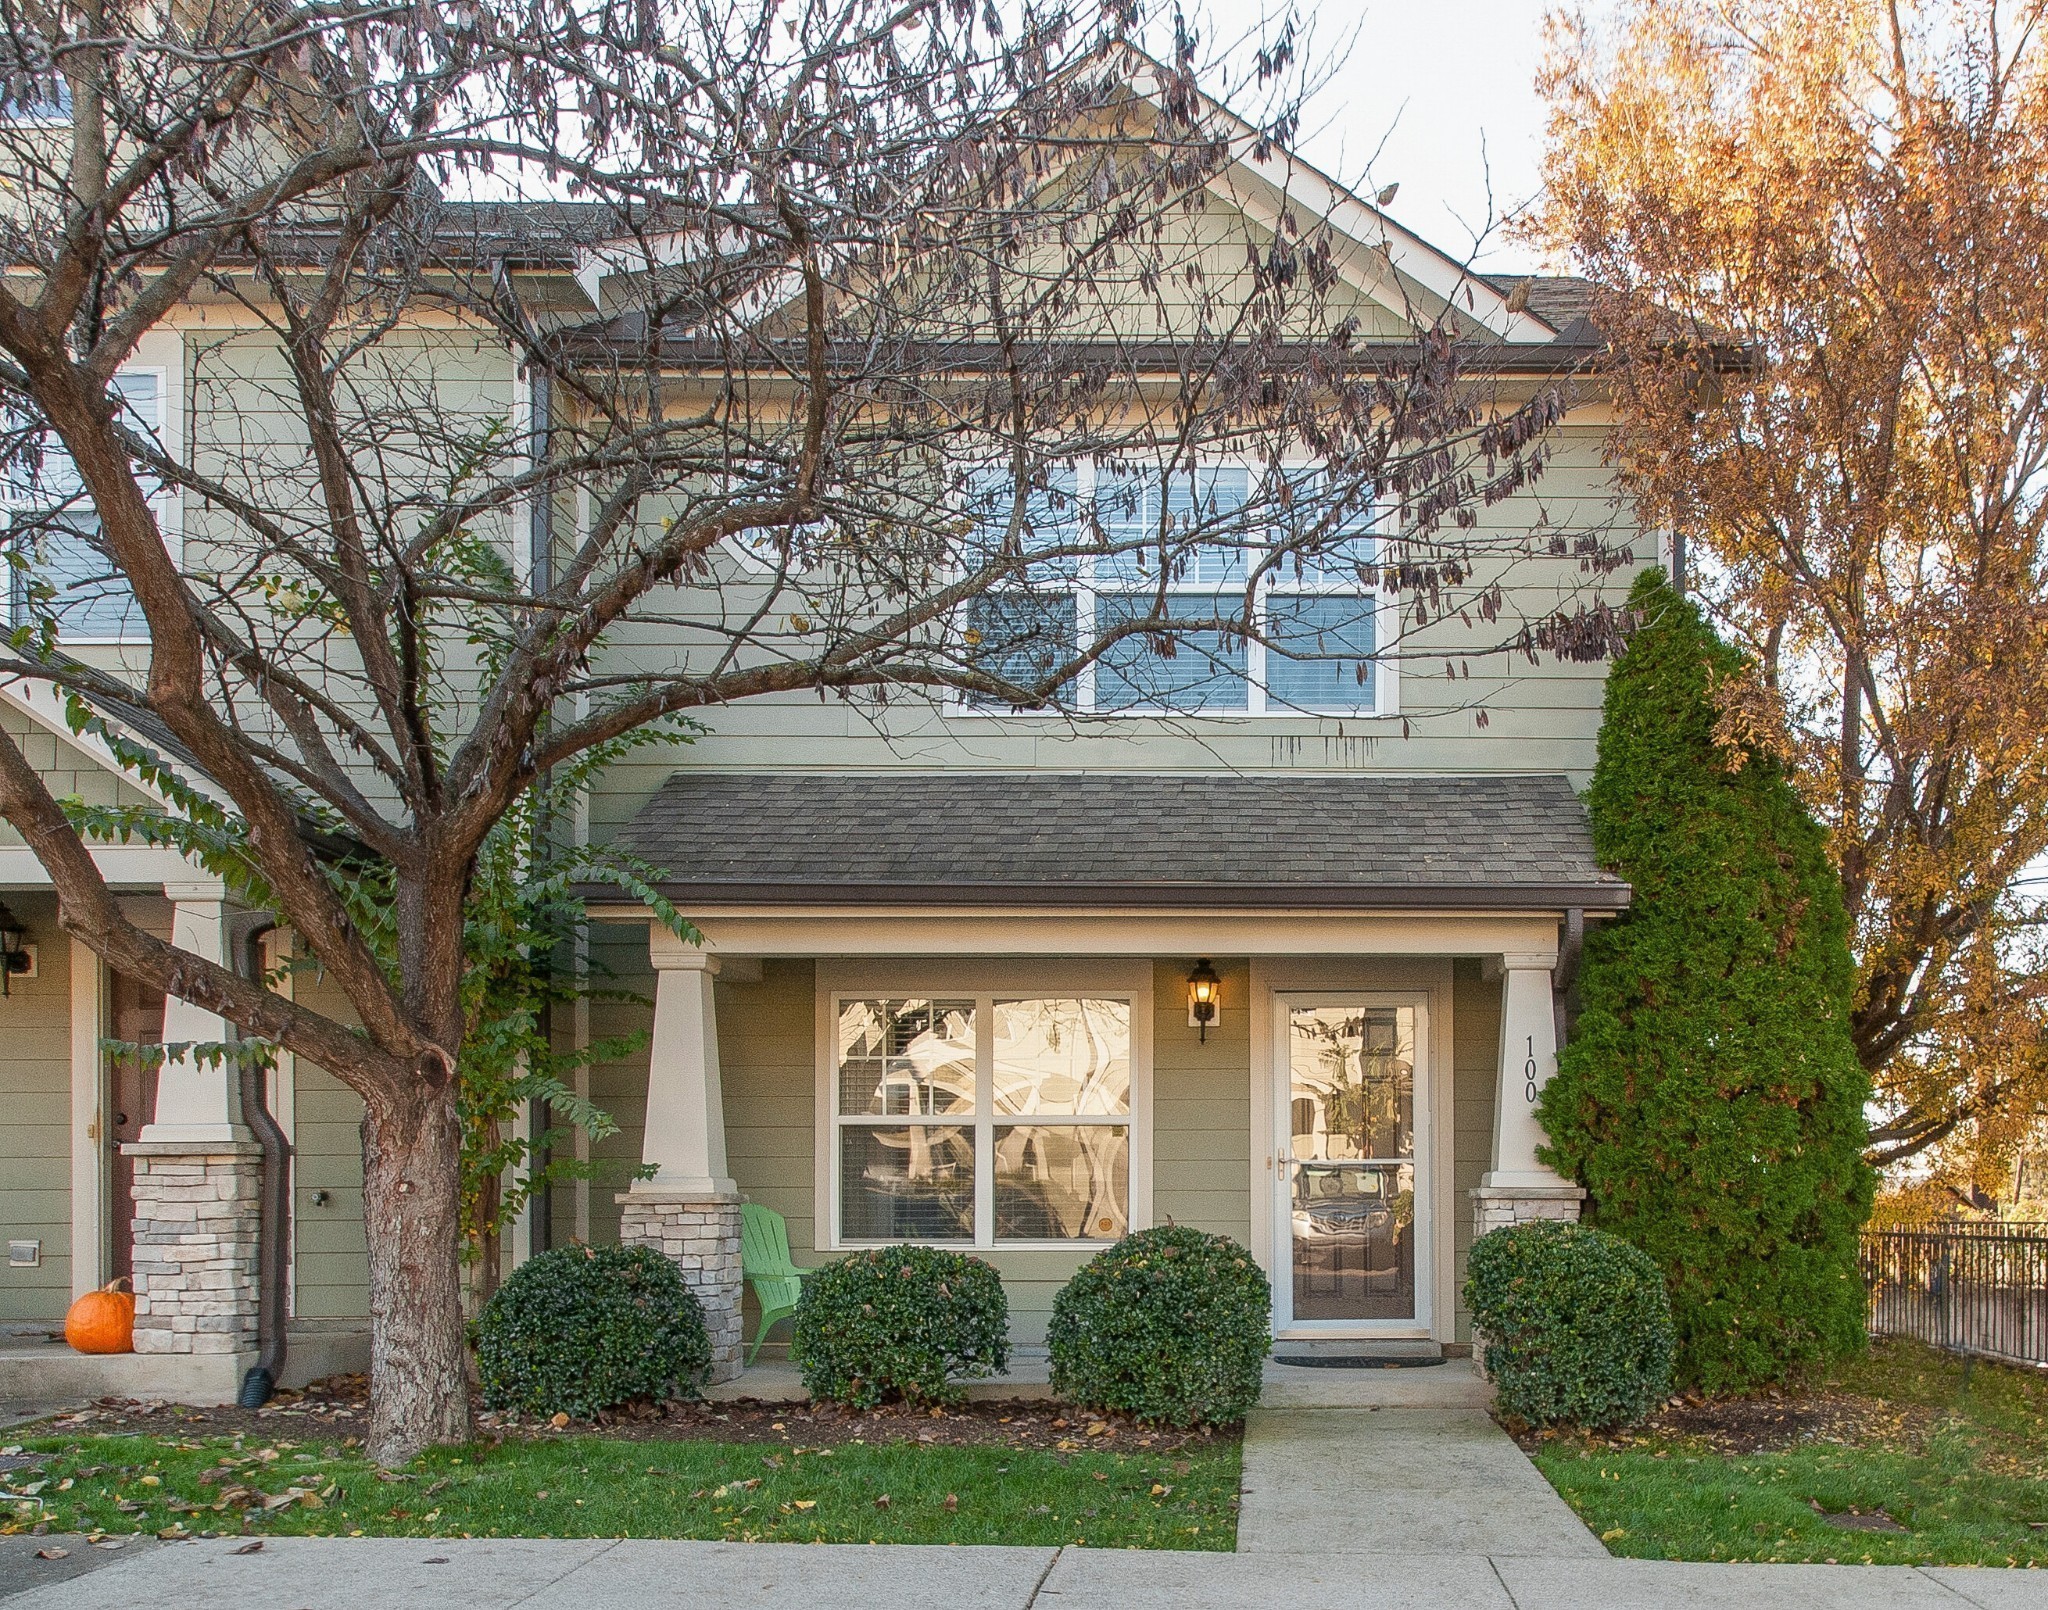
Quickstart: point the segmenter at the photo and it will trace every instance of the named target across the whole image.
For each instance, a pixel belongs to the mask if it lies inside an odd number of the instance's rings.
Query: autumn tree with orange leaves
[[[1693,583],[1727,634],[1749,649],[1752,676],[1719,692],[1727,726],[1786,745],[1809,803],[1830,828],[1861,968],[1853,1037],[1878,1090],[1872,1161],[1923,1160],[1968,1194],[1997,1194],[2047,1099],[2041,885],[2029,875],[2048,850],[2048,53],[2048,0],[1627,0],[1603,28],[1555,18],[1544,79],[1551,133],[1538,238],[1606,288],[1596,313],[1611,341],[1617,469],[1647,519],[1685,539]]]

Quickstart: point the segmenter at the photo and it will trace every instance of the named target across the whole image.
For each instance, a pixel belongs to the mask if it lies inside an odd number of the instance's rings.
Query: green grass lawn
[[[1715,1436],[1687,1432],[1702,1416],[1669,1415],[1640,1433],[1612,1439],[1557,1439],[1533,1454],[1539,1468],[1616,1555],[1659,1559],[2010,1565],[2048,1564],[2048,1378],[1981,1363],[1966,1374],[1961,1362],[1913,1344],[1886,1343],[1791,1396],[1793,1411],[1810,1411],[1812,1432],[1779,1449],[1731,1454],[1714,1450]],[[1834,1516],[1886,1517],[1905,1531],[1855,1530],[1828,1523],[1815,1506]]]
[[[1239,1445],[1228,1439],[1160,1454],[857,1442],[826,1449],[701,1441],[634,1441],[567,1435],[431,1452],[398,1473],[381,1473],[353,1447],[288,1440],[23,1435],[19,1447],[52,1455],[39,1471],[9,1477],[9,1486],[42,1499],[44,1508],[0,1506],[0,1532],[24,1530],[43,1519],[56,1531],[294,1535],[628,1537],[760,1541],[1064,1545],[1229,1550],[1235,1546]]]

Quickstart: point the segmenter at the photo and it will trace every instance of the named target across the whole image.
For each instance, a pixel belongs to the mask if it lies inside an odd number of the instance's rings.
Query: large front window
[[[1132,1001],[1126,996],[1013,994],[838,997],[834,1004],[835,1162],[841,1244],[921,1242],[977,1246],[1114,1241],[1129,1229],[1133,1088]]]
[[[1197,622],[1173,633],[1134,630],[1112,641],[1054,694],[1053,703],[1080,712],[1185,712],[1209,714],[1385,713],[1376,511],[1330,508],[1315,468],[1289,470],[1275,483],[1249,467],[1222,465],[1162,474],[1110,462],[1052,471],[1020,512],[1005,477],[991,475],[976,486],[970,511],[978,550],[1040,556],[1018,581],[976,598],[966,613],[969,649],[977,662],[1025,687],[1059,673],[1118,629],[1159,621]]]

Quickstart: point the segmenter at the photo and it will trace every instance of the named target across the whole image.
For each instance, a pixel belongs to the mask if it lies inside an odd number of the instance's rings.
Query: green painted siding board
[[[1454,1071],[1455,1136],[1454,1141],[1454,1252],[1457,1295],[1454,1340],[1470,1342],[1470,1318],[1462,1297],[1467,1255],[1473,1236],[1473,1209],[1470,1195],[1491,1165],[1492,1129],[1498,1079],[1501,985],[1484,979],[1479,962],[1463,958],[1453,965]]]
[[[17,1269],[0,1265],[0,1320],[43,1323],[60,1321],[71,1296],[71,1158],[69,1010],[70,942],[57,926],[54,899],[45,893],[10,893],[7,900],[37,947],[37,978],[10,978],[8,996],[0,1008],[8,1029],[0,1048],[0,1112],[4,1112],[4,1152],[0,1152],[0,1228],[5,1238],[41,1241],[41,1266]]]

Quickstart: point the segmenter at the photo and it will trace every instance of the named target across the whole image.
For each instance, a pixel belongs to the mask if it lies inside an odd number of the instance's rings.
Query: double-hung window
[[[1326,499],[1319,469],[1290,469],[1275,483],[1250,466],[1219,464],[1166,474],[1116,462],[1087,463],[1059,472],[1034,494],[1023,519],[1012,522],[1007,477],[991,476],[975,488],[971,542],[985,555],[1015,534],[1021,573],[973,600],[965,615],[975,662],[1020,685],[1043,683],[1121,627],[1162,619],[1218,623],[1165,634],[1136,631],[1117,637],[1052,695],[1062,708],[1095,713],[1183,712],[1193,714],[1390,713],[1389,681],[1382,667],[1379,511]],[[1229,627],[1244,615],[1249,578],[1251,631]],[[1034,562],[1032,555],[1054,547],[1062,556]]]
[[[1130,1228],[1134,1101],[1133,994],[1016,992],[922,996],[865,994],[832,996],[832,1168],[838,1244],[933,1243],[985,1247],[1115,1241]]]
[[[127,580],[105,551],[99,523],[72,459],[52,433],[46,432],[11,462],[5,480],[6,512],[23,561],[10,572],[11,616],[18,625],[34,614],[40,593],[49,595],[40,604],[54,616],[60,639],[70,643],[145,640],[147,624]],[[121,401],[123,423],[137,434],[155,437],[164,429],[166,377],[162,370],[139,368],[119,371],[111,387]],[[145,477],[143,486],[158,516],[159,529],[169,536],[175,524],[175,495]]]

